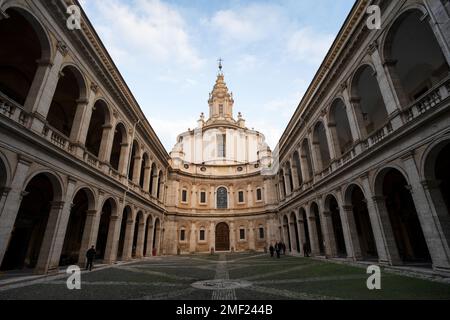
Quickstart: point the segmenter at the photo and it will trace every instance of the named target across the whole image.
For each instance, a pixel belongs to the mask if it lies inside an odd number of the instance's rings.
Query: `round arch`
[[[59,214],[61,207],[53,205],[61,202],[62,186],[58,178],[55,174],[44,171],[31,174],[25,184],[25,192],[20,204],[18,212],[15,218],[14,224],[3,261],[0,267],[3,270],[11,270],[29,268],[34,270],[42,253],[44,236],[49,228],[54,228],[55,226],[47,224],[50,217]]]
[[[83,256],[84,252],[81,252],[81,248],[83,240],[88,211],[93,211],[96,207],[96,199],[95,194],[90,187],[80,187],[74,194],[70,215],[66,230],[62,249],[59,262],[60,266],[75,265]]]
[[[388,118],[388,112],[381,91],[378,80],[375,75],[375,69],[372,64],[364,63],[356,70],[352,78],[351,87],[351,93],[353,101],[359,106],[355,110],[356,120],[363,136],[366,137],[370,135],[385,125]]]
[[[79,105],[80,101],[87,101],[87,85],[84,76],[77,66],[70,63],[61,66],[60,76],[46,117],[49,125],[68,137],[72,135],[73,124]]]
[[[51,62],[52,52],[50,38],[45,28],[43,28],[38,18],[27,9],[15,3],[6,3],[3,9],[10,18],[0,20],[0,37],[4,43],[5,49],[0,54],[0,91],[19,104],[25,106],[32,86],[36,78],[38,67],[36,61],[41,60],[47,62]],[[23,39],[24,37],[28,41],[13,41],[16,39]]]
[[[407,176],[400,170],[394,167],[387,166],[386,168],[381,169],[375,177],[375,194],[383,197],[384,201],[378,203],[379,210],[387,212],[394,236],[399,255],[403,262],[431,262],[431,258],[416,208],[412,196]]]
[[[216,188],[216,208],[219,209],[228,209],[229,203],[229,191],[227,187],[225,186],[220,186]]]
[[[331,105],[329,109],[329,127],[332,135],[333,141],[334,146],[337,154],[342,156],[350,150],[351,150],[353,143],[353,139],[349,121],[346,109],[348,108],[343,99],[339,98],[336,98]]]
[[[102,143],[108,138],[106,134],[109,130],[108,126],[112,125],[111,124],[111,116],[109,107],[107,103],[102,99],[98,99],[94,104],[93,110],[91,116],[87,134],[85,144],[86,149],[92,154],[97,157],[99,157]]]
[[[11,173],[10,166],[9,162],[5,156],[0,151],[0,188],[2,188],[10,185],[11,183]]]
[[[313,144],[314,154],[316,155],[321,172],[328,168],[331,163],[331,158],[330,147],[329,145],[324,121],[320,120],[314,125],[313,134]]]
[[[127,149],[128,138],[126,126],[123,122],[118,122],[115,127],[114,134],[113,143],[109,160],[110,164],[114,170],[118,171],[123,168],[120,168],[120,164],[122,157],[125,157],[125,153]]]
[[[388,65],[390,73],[394,82],[394,86],[403,104],[415,101],[448,75],[450,69],[441,47],[437,39],[432,27],[428,22],[423,20],[423,17],[428,14],[426,9],[421,5],[414,5],[406,8],[399,14],[386,31],[382,44],[382,55],[385,61],[397,61],[392,65]],[[427,48],[427,50],[421,50],[421,48]],[[412,33],[415,37],[410,37]]]
[[[224,251],[230,251],[230,229],[228,224],[224,222],[223,222],[216,224],[215,233],[215,251],[221,252]]]
[[[298,221],[297,216],[295,212],[291,212],[290,217],[291,222],[290,223],[293,229],[293,232],[291,232],[293,235],[293,246],[292,251],[297,251],[295,252],[299,253],[301,252],[300,241],[300,235],[298,229]]]
[[[335,194],[331,193],[325,197],[325,210],[330,212],[332,223],[334,239],[333,238],[334,242],[333,246],[336,251],[334,254],[340,257],[347,257],[347,252],[345,240],[343,227],[341,217],[341,212],[340,207]]]

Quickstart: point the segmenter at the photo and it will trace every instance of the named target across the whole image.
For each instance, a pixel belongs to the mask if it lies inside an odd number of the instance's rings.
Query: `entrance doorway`
[[[216,251],[229,251],[230,249],[230,233],[229,226],[225,223],[219,223],[216,227],[216,231],[215,235],[216,239],[216,246],[215,244]]]

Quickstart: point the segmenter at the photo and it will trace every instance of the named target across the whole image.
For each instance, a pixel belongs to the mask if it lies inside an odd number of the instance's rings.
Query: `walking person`
[[[96,255],[96,253],[95,246],[92,246],[87,252],[86,254],[87,262],[86,270],[92,271],[93,265],[93,261]]]
[[[308,244],[305,242],[303,245],[304,257],[309,257],[309,251]]]
[[[273,245],[271,244],[269,248],[271,258],[275,257],[274,256],[274,253],[275,249]]]
[[[276,254],[278,259],[280,259],[280,255],[281,247],[280,243],[276,243],[275,248]]]

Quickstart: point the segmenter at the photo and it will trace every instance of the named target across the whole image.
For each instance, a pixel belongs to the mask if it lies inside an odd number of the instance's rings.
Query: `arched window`
[[[353,144],[353,140],[350,126],[347,114],[346,107],[342,100],[336,99],[332,105],[330,111],[330,121],[329,126],[332,133],[335,150],[338,155],[343,155],[351,149]]]
[[[354,104],[359,126],[362,131],[366,136],[371,134],[385,125],[388,118],[388,114],[377,79],[376,78],[375,73],[371,66],[365,65],[358,70],[353,80],[352,91],[352,100]]]
[[[227,209],[228,207],[228,192],[226,188],[224,187],[219,187],[217,191],[217,209]]]
[[[84,79],[80,72],[75,67],[67,66],[62,70],[50,107],[47,117],[47,120],[50,125],[61,133],[68,137],[71,135],[73,125],[78,106],[86,97],[86,91]]]
[[[395,83],[398,79],[398,86],[393,85],[397,90],[407,101],[402,101],[405,103],[411,103],[423,95],[435,85],[449,75],[449,67],[443,54],[440,46],[427,19],[423,19],[423,12],[415,9],[403,13],[396,21],[389,31],[384,48],[385,58],[388,63],[389,70]]]
[[[41,60],[49,59],[50,51],[49,42],[40,24],[35,20],[33,16],[24,10],[17,8],[10,8],[6,10],[7,19],[0,19],[0,38],[2,41],[2,47],[0,51],[0,92],[7,96],[21,105],[24,105],[26,101],[38,68],[37,60]],[[18,41],[17,39],[23,39]]]
[[[89,127],[86,139],[85,145],[87,150],[92,154],[97,157],[99,157],[99,154],[103,140],[107,141],[106,140],[107,136],[104,137],[105,127],[110,123],[110,117],[108,108],[105,102],[99,99],[94,105]]]
[[[325,127],[322,122],[318,122],[314,128],[313,139],[313,143],[315,150],[315,154],[317,158],[322,171],[326,169],[330,164],[331,160],[326,131]]]

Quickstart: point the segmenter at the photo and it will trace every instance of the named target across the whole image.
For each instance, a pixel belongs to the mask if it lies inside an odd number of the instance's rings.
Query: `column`
[[[321,222],[325,244],[325,252],[327,257],[337,257],[337,251],[335,237],[332,220],[331,212],[329,211],[323,211],[321,216],[322,216]]]
[[[23,191],[26,187],[24,185],[29,169],[31,165],[31,161],[25,159],[20,157],[11,183],[10,190],[4,201],[3,209],[0,215],[0,262],[2,262],[7,249],[7,247],[16,219],[21,203],[23,195]]]
[[[70,136],[71,142],[77,147],[76,154],[82,158],[84,154],[84,148],[87,136],[92,115],[96,96],[96,90],[97,90],[95,86],[91,86],[91,89],[89,94],[88,99],[82,99],[77,101],[77,107]]]
[[[309,177],[309,169],[310,171],[309,165],[306,154],[302,152],[302,148],[300,148],[298,152],[299,152],[301,165],[302,169],[302,176],[304,183],[306,183],[313,179],[313,177]],[[311,171],[314,172],[314,170],[315,169],[311,168]]]
[[[323,117],[323,122],[325,130],[330,157],[330,163],[334,164],[333,163],[337,160],[337,155],[340,150],[336,150],[336,145],[333,141],[333,136],[330,129],[329,122],[329,117],[326,113]],[[337,145],[339,149],[339,143],[337,139]]]
[[[165,190],[164,185],[164,175],[163,175],[159,177],[159,193],[158,200],[162,202],[163,202]]]
[[[145,256],[147,257],[151,257],[153,256],[152,251],[153,253],[153,246],[154,232],[153,219],[152,219],[150,224],[147,227],[148,232],[147,241],[147,251]]]
[[[414,159],[414,155],[412,152],[401,158],[408,176],[411,189],[411,193],[415,206],[422,229],[433,263],[433,268],[439,270],[450,271],[450,252],[445,236],[442,232],[437,217],[432,214],[432,211],[421,183],[420,182],[420,176]]]
[[[290,182],[290,178],[289,171],[287,165],[284,165],[284,180],[286,191],[286,197],[290,195],[292,192]]]
[[[6,200],[9,193],[11,189],[6,187],[2,188],[0,188],[0,197],[1,195],[0,202],[0,218],[1,220],[1,215],[3,211]]]
[[[189,252],[191,253],[195,253],[196,251],[196,246],[198,238],[197,235],[196,225],[195,223],[191,223],[190,237],[189,248]]]
[[[133,220],[128,219],[126,222],[126,226],[124,244],[122,258],[123,256],[123,260],[128,261],[132,259],[132,249],[134,237],[135,225],[135,219],[137,218],[131,219]]]
[[[442,235],[443,239],[446,239],[447,243],[450,243],[450,217],[447,206],[442,196],[440,188],[440,182],[436,181],[421,181],[422,185],[424,189],[432,210],[432,213],[437,219],[438,226],[440,231],[438,232]]]
[[[295,221],[289,221],[289,226],[288,226],[290,230],[290,234],[291,246],[292,250],[291,253],[294,254],[298,252],[295,229],[296,227]]]
[[[113,126],[110,124],[105,124],[107,125],[103,125],[102,138],[99,151],[99,160],[104,164],[109,165],[112,148],[114,137],[114,133]]]
[[[346,246],[347,258],[353,260],[357,260],[361,258],[361,253],[360,244],[353,212],[353,206],[349,205],[346,205],[343,199],[342,190],[343,189],[339,188],[336,193],[337,201],[339,206],[339,210],[343,231],[345,244]]]
[[[236,233],[235,226],[234,222],[231,222],[230,225],[230,244],[231,248],[230,248],[233,253],[236,249]]]
[[[129,149],[132,144],[128,141],[127,143],[123,143],[123,142],[120,144],[121,148],[119,164],[119,170],[118,170],[121,175],[121,176],[129,178],[128,177],[128,165],[129,159],[131,155],[130,154]]]
[[[293,155],[290,159],[290,167],[292,176],[293,186],[293,191],[298,190],[300,186],[300,183],[298,177],[298,169],[294,164],[295,159],[294,161]]]
[[[246,197],[247,202],[247,206],[250,207],[254,206],[255,205],[254,196],[254,192],[251,184],[248,184],[247,187],[247,199]]]
[[[401,264],[401,260],[399,256],[394,235],[392,229],[389,218],[384,202],[385,201],[384,197],[377,197],[372,195],[368,175],[366,174],[361,177],[362,187],[366,198],[369,215],[378,253],[379,262],[382,264],[387,264],[396,265]]]
[[[121,222],[120,217],[116,215],[117,216],[111,216],[110,221],[110,223],[108,233],[107,244],[105,252],[105,257],[104,262],[108,264],[111,264],[115,262],[117,257],[118,241],[119,241],[120,233]]]
[[[106,246],[104,262],[110,264],[114,263],[116,261],[117,257],[118,246],[120,237],[121,221],[122,215],[118,213],[123,213],[124,208],[125,206],[124,199],[120,199],[117,207],[117,211],[110,217],[110,221]]]
[[[394,68],[395,62],[386,61],[385,66],[383,65],[376,41],[369,48],[369,53],[375,68],[376,76],[385,105],[389,116],[395,116],[391,121],[394,130],[398,129],[402,124],[401,116],[398,114],[400,110],[408,104],[408,98],[404,95],[403,90]],[[393,87],[391,87],[389,80],[392,80]]]
[[[134,158],[134,163],[133,172],[132,181],[135,185],[139,185],[140,179],[141,168],[142,164],[141,157],[141,151],[138,149],[136,154]]]
[[[256,249],[255,229],[254,223],[253,221],[250,221],[249,226],[249,235],[248,240],[249,250],[251,251],[255,251]]]
[[[450,32],[447,31],[450,30],[450,22],[449,15],[450,9],[450,5],[447,1],[444,5],[443,1],[425,0],[424,2],[427,8],[427,10],[431,18],[429,21],[430,25],[443,52],[448,64],[450,65]]]
[[[157,168],[153,175],[152,180],[153,178],[152,187],[152,196],[155,200],[157,197],[158,183],[158,179],[159,171]]]
[[[214,222],[212,222],[210,223],[209,238],[209,248],[210,250],[213,249],[215,253],[215,226]]]
[[[304,223],[307,223],[302,219],[304,218],[297,213],[299,212],[296,212],[297,220],[297,226],[299,237],[300,252],[303,256],[304,255],[304,251],[303,244],[307,243],[306,242],[306,237],[305,232]]]
[[[353,260],[360,260],[362,257],[358,234],[353,211],[353,206],[340,205],[340,214],[343,227],[344,236],[346,247],[347,254],[347,258]]]
[[[71,212],[76,182],[73,178],[69,178],[66,193],[63,197],[63,201],[53,203],[49,216],[45,232],[42,242],[38,260],[35,271],[37,273],[58,272],[60,258],[65,238],[67,227]]]
[[[149,163],[147,163],[144,169],[144,186],[143,188],[144,192],[148,193],[149,191],[150,182],[151,176],[150,178],[151,172],[151,167]],[[147,162],[149,162],[148,160]]]
[[[98,220],[99,224],[99,219],[97,219],[98,213],[98,210],[88,210],[86,213],[86,219],[82,239],[78,261],[78,264],[83,267],[86,262],[86,257],[85,255],[88,249],[93,245],[95,246],[96,240],[96,234],[94,234],[95,225]]]
[[[350,97],[349,102],[355,118],[354,118],[356,125],[359,130],[359,134],[362,141],[368,138],[368,134],[364,119],[363,114],[361,107],[361,99],[358,97]],[[351,112],[347,113],[348,114]]]
[[[136,258],[141,259],[144,255],[143,251],[144,247],[145,235],[146,222],[146,218],[144,215],[140,222],[139,221],[138,233],[136,249]]]
[[[198,201],[199,203],[198,197],[199,199],[199,195],[197,192],[197,187],[194,183],[193,185],[192,183],[190,193],[188,189],[188,202],[190,203],[190,207],[192,208],[196,208],[197,206]]]
[[[316,226],[316,222],[315,217],[311,216],[310,215],[310,208],[309,206],[305,208],[306,212],[309,233],[310,237],[311,249],[311,255],[316,256],[320,254],[317,231]]]
[[[59,80],[61,68],[64,61],[64,59],[68,52],[67,47],[63,42],[58,42],[53,61],[48,61],[42,60],[38,61],[38,68],[34,78],[26,100],[24,106],[25,111],[35,114],[31,126],[32,130],[40,134],[42,133],[54,94]]]
[[[321,166],[319,165],[320,159],[316,151],[316,146],[313,141],[313,133],[311,129],[308,132],[308,141],[309,145],[311,162],[312,162],[313,166],[313,174],[314,176],[312,177],[310,178],[314,179],[315,174],[316,175],[320,173]]]
[[[327,125],[328,130],[330,133],[330,138],[331,144],[333,147],[335,151],[336,158],[342,156],[342,151],[340,147],[338,134],[336,128],[336,123],[334,122],[328,122]]]
[[[356,154],[360,154],[362,151],[361,144],[362,136],[361,129],[357,121],[357,117],[351,103],[350,94],[349,95],[347,84],[343,84],[341,87],[342,91],[343,101],[345,105],[347,117],[348,119],[353,141],[354,141]]]

